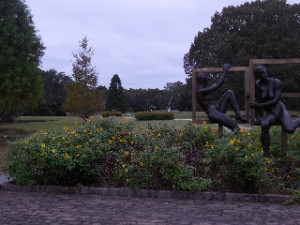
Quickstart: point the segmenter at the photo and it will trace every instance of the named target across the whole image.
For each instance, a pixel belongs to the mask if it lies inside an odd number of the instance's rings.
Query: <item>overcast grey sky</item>
[[[187,52],[197,32],[211,25],[211,18],[216,11],[221,12],[222,8],[229,5],[238,6],[248,1],[242,0],[25,0],[32,13],[35,26],[46,48],[42,61],[42,70],[55,69],[59,72],[64,72],[70,76],[72,72],[72,63],[74,59],[72,54],[79,51],[79,43],[85,36],[89,39],[89,44],[94,50],[93,63],[98,73],[98,85],[104,85],[108,88],[113,75],[118,74],[122,82],[122,86],[127,89],[132,88],[157,88],[162,89],[168,82],[185,81],[186,75],[183,69],[183,56]],[[287,0],[289,4],[299,3],[299,0]]]

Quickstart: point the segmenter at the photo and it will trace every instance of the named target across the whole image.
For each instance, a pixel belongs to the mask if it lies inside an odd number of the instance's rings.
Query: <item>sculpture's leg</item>
[[[241,114],[239,109],[238,105],[234,92],[231,90],[227,90],[222,96],[220,100],[218,105],[218,109],[222,112],[225,113],[227,109],[227,105],[228,105],[232,108],[235,113],[236,117],[238,120],[247,121]]]
[[[264,152],[264,156],[268,157],[270,155],[269,151],[270,145],[270,136],[269,131],[271,127],[272,124],[276,121],[276,117],[272,114],[269,114],[263,118],[261,122],[261,132],[262,130],[261,137],[261,141]]]
[[[214,122],[218,123],[227,127],[233,131],[237,129],[239,129],[239,127],[236,121],[231,119],[229,116],[217,110],[213,110],[215,111],[211,111],[208,116],[211,121]]]
[[[290,134],[294,133],[297,127],[299,127],[300,123],[300,117],[296,119],[292,120],[292,118],[288,112],[287,110],[284,110],[281,117],[281,123],[286,133]]]

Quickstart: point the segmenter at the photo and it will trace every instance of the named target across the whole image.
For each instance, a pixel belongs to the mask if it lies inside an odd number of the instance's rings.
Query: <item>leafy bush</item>
[[[171,112],[139,112],[135,113],[136,120],[173,120],[174,118],[174,114]]]
[[[166,126],[151,128],[137,134],[133,132],[133,124],[124,122],[115,122],[110,119],[98,119],[100,120],[86,121],[82,126],[78,126],[73,130],[69,130],[66,126],[63,131],[48,131],[43,134],[36,135],[28,139],[17,141],[11,144],[9,150],[5,153],[6,163],[6,170],[17,184],[32,185],[36,184],[79,185],[99,185],[128,186],[135,187],[186,190],[194,191],[199,190],[203,190],[209,187],[210,183],[209,179],[203,179],[194,176],[194,167],[184,163],[184,154],[177,130]]]
[[[162,125],[164,126],[148,128],[145,132],[137,134],[135,144],[132,152],[126,154],[125,161],[122,162],[122,167],[119,174],[124,174],[124,178],[129,186],[133,188],[171,189],[178,190],[187,190],[192,191],[207,190],[210,186],[211,182],[209,178],[207,179],[195,176],[195,168],[186,159],[189,157],[184,153],[188,152],[182,143],[188,133],[184,134],[180,131],[171,128],[166,125]]]
[[[244,192],[250,193],[255,192],[263,192],[266,188],[270,181],[270,176],[272,169],[272,159],[263,157],[263,150],[260,146],[259,132],[257,130],[247,131],[241,130],[238,132],[233,132],[226,135],[221,139],[217,139],[214,145],[207,146],[205,153],[205,162],[208,167],[209,175],[207,176],[214,177],[217,182],[215,184],[219,189],[227,191]]]
[[[263,152],[260,141],[260,129],[255,129],[230,133],[225,132],[223,137],[219,138],[217,131],[213,126],[205,124],[199,125],[188,124],[182,129],[176,129],[165,124],[139,129],[134,128],[134,124],[126,122],[117,122],[109,118],[90,119],[70,130],[67,126],[62,130],[53,130],[11,143],[5,154],[5,170],[17,184],[28,185],[42,184],[49,185],[86,185],[109,186],[127,186],[133,188],[143,188],[197,191],[206,190],[257,193],[289,193],[289,190],[300,190],[300,134],[298,129],[293,135],[289,135],[287,154],[284,158],[278,157],[279,153],[280,128],[274,127],[271,132],[271,151],[272,157],[268,158],[263,157]]]
[[[121,117],[122,116],[122,112],[118,111],[104,111],[106,112],[102,112],[101,115],[103,117],[109,117],[114,116]]]

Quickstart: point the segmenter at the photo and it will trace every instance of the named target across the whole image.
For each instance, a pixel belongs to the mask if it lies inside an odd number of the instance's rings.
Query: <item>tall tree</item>
[[[120,78],[119,77],[116,73],[112,78],[111,81],[107,96],[106,105],[106,109],[110,111],[119,111],[124,112],[125,110],[125,103],[123,89]]]
[[[71,82],[66,85],[67,95],[65,105],[65,110],[83,118],[86,118],[95,113],[101,110],[103,102],[101,92],[96,89],[97,81],[97,74],[95,69],[92,65],[92,57],[94,53],[92,47],[88,47],[88,40],[85,36],[80,42],[80,49],[78,53],[74,53],[73,56],[75,60],[72,65],[73,67],[73,71],[72,75],[74,82]]]
[[[44,95],[47,112],[48,115],[56,115],[58,116],[65,115],[64,108],[63,110],[63,105],[65,101],[66,95],[66,90],[65,86],[66,84],[71,82],[71,78],[63,73],[64,72],[58,72],[53,69],[51,69],[47,71],[43,71],[42,76],[43,77],[45,82],[44,87]]]
[[[202,67],[211,66],[220,66],[226,62],[238,66],[247,66],[251,58],[300,58],[300,4],[289,5],[285,0],[257,0],[252,2],[248,2],[237,7],[231,6],[223,8],[222,12],[216,12],[211,20],[211,26],[198,33],[190,47],[189,51],[184,57],[184,66],[186,73],[190,73],[192,66],[198,66]],[[292,66],[287,69],[282,66],[279,68],[285,80],[283,89],[293,91],[300,90],[300,85],[296,82],[292,81],[300,79],[299,67]],[[243,77],[241,73],[241,76],[230,76],[230,81],[226,82],[223,89],[229,88],[228,85],[235,90],[237,96],[243,96],[244,89],[241,83],[243,83]],[[269,66],[270,74],[275,74],[275,68],[278,76],[278,67],[273,66]],[[238,99],[240,105],[244,103],[243,97]]]
[[[35,105],[42,99],[43,93],[43,84],[39,68],[40,60],[44,53],[44,47],[39,36],[37,35],[30,11],[23,0],[1,0],[0,5],[0,47],[1,45],[0,54],[0,117],[1,121],[11,121],[21,114],[28,107]]]
[[[300,4],[291,5],[286,3],[286,0],[257,0],[250,3],[246,3],[237,7],[231,6],[223,8],[222,12],[216,12],[211,21],[211,26],[198,33],[193,42],[188,53],[184,56],[185,68],[189,72],[189,66],[219,66],[226,62],[235,65],[247,65],[250,58],[286,58],[299,57],[300,47]]]

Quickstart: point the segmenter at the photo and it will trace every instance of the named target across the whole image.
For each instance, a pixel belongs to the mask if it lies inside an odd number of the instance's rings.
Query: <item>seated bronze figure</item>
[[[233,131],[239,128],[237,121],[231,118],[226,114],[227,107],[228,105],[232,108],[236,115],[236,119],[244,121],[247,121],[240,113],[236,98],[232,90],[227,90],[223,95],[219,101],[217,105],[215,105],[212,99],[211,93],[221,87],[225,80],[228,75],[228,71],[231,65],[228,64],[223,64],[223,72],[218,78],[212,85],[208,85],[209,78],[209,74],[204,72],[196,74],[197,86],[197,101],[202,108],[206,113],[210,122],[217,123],[223,125],[227,127]]]
[[[256,79],[256,102],[249,104],[250,108],[256,109],[256,124],[260,124],[262,132],[261,136],[262,146],[264,150],[265,156],[269,156],[270,140],[270,136],[269,131],[272,125],[273,125],[277,122],[283,127],[284,131],[290,134],[294,133],[295,129],[300,125],[300,118],[293,120],[288,112],[287,108],[284,104],[280,99],[281,95],[282,84],[280,80],[275,78],[270,78],[267,73],[267,69],[262,65],[257,65],[254,72]]]

